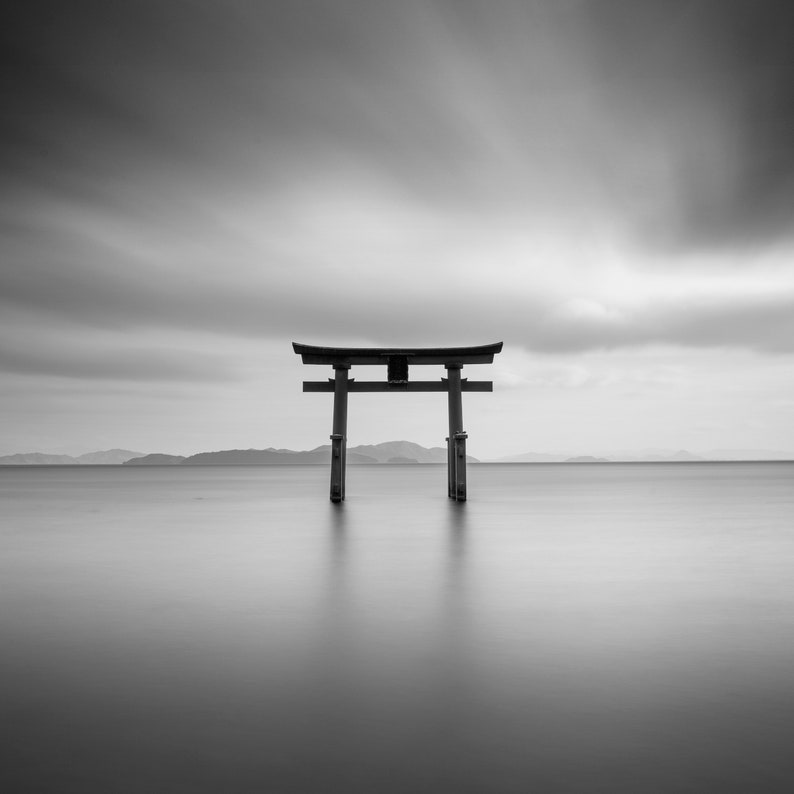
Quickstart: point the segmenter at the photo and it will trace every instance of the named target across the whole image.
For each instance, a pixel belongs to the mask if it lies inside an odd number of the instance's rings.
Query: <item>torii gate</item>
[[[448,392],[449,434],[447,438],[448,496],[458,501],[465,501],[467,496],[466,475],[466,433],[463,429],[462,404],[462,391],[493,392],[493,383],[489,381],[469,381],[461,377],[461,370],[464,364],[492,363],[494,355],[502,351],[503,342],[483,346],[448,348],[338,348],[313,346],[293,342],[294,352],[301,355],[303,364],[332,365],[336,377],[327,381],[303,381],[303,392],[334,392],[332,435],[330,496],[331,502],[341,502],[345,497],[346,444],[348,392]],[[348,370],[354,365],[387,365],[387,381],[358,381],[348,378]],[[410,381],[408,377],[409,365],[444,365],[449,376],[438,381]]]

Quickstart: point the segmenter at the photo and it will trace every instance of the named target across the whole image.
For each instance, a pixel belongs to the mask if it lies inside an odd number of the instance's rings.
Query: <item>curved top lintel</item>
[[[293,342],[294,353],[301,355],[304,364],[351,364],[367,365],[388,364],[390,357],[399,356],[407,358],[409,364],[461,364],[492,363],[495,355],[502,351],[503,341],[482,346],[421,348],[355,348],[331,347],[316,346]]]

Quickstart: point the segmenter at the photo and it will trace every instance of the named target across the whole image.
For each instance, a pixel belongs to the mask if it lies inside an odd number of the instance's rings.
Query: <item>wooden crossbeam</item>
[[[357,381],[351,378],[347,382],[347,389],[349,393],[382,392],[448,392],[448,380],[443,378],[438,381],[410,381],[403,383],[393,383],[377,381]],[[322,392],[333,393],[335,389],[335,381],[330,379],[326,381],[303,381],[303,392]],[[461,392],[493,392],[493,382],[487,381],[470,381],[466,379],[461,379]]]

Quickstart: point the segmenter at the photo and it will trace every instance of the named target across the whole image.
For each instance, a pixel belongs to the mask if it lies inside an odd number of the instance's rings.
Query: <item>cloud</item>
[[[623,313],[588,313],[566,310],[550,312],[526,324],[523,336],[518,337],[526,348],[548,352],[571,353],[589,350],[629,348],[660,344],[700,348],[746,348],[765,352],[794,353],[794,294],[783,295],[778,294],[717,301],[704,296],[694,297],[688,301],[660,301],[653,305],[635,308]]]
[[[0,372],[28,376],[51,376],[76,380],[139,382],[144,383],[200,383],[227,382],[236,380],[240,375],[233,357],[220,351],[209,352],[193,348],[173,333],[154,341],[149,334],[86,333],[74,327],[42,322],[40,316],[34,324],[15,322],[15,330],[6,329],[7,319],[0,326],[0,330],[4,332],[0,341]]]
[[[503,340],[530,350],[563,353],[667,344],[691,347],[740,347],[776,353],[793,351],[794,284],[785,266],[786,254],[755,262],[751,271],[725,276],[697,266],[652,277],[636,274],[631,251],[599,246],[598,239],[560,240],[495,224],[479,228],[464,217],[429,210],[413,211],[411,203],[381,188],[363,188],[358,192],[315,196],[314,204],[299,195],[293,209],[290,203],[239,204],[231,222],[227,210],[219,215],[210,204],[196,204],[197,222],[192,237],[180,221],[152,226],[147,214],[57,204],[38,208],[5,239],[0,277],[0,306],[26,310],[19,327],[49,329],[56,338],[91,329],[114,332],[116,339],[156,331],[167,341],[171,334],[186,332],[200,335],[187,349],[201,350],[205,334],[232,342],[236,338],[382,344],[460,344]],[[77,345],[87,344],[84,332]]]
[[[788,264],[792,229],[792,65],[786,39],[793,13],[782,3],[606,2],[594,3],[298,3],[234,4],[90,3],[51,8],[27,2],[1,30],[6,119],[0,138],[0,305],[25,311],[16,336],[48,335],[38,347],[6,349],[5,366],[15,371],[69,373],[77,377],[200,378],[208,369],[233,376],[222,363],[202,357],[203,337],[412,344],[478,343],[500,339],[533,351],[564,353],[668,344],[690,347],[741,347],[771,353],[792,352],[792,273]],[[166,347],[175,334],[196,333],[181,355],[131,348],[134,333],[159,332]],[[107,351],[93,347],[84,330],[107,332]],[[782,253],[774,265],[763,258],[775,245]]]
[[[597,3],[501,3],[496,9],[475,3],[275,3],[244,5],[136,3],[123,7],[91,2],[75,8],[16,8],[17,23],[6,26],[4,85],[8,102],[1,160],[15,186],[62,192],[103,202],[157,194],[163,182],[181,185],[183,193],[263,188],[269,192],[331,172],[342,180],[359,171],[397,181],[420,202],[539,217],[580,215],[622,224],[648,246],[720,246],[790,234],[793,165],[790,141],[794,112],[794,77],[787,38],[794,14],[785,2],[645,1],[608,0]]]
[[[582,5],[587,14],[586,36],[595,72],[605,84],[601,90],[606,112],[613,115],[620,140],[629,145],[629,152],[639,150],[636,189],[624,180],[625,201],[639,201],[644,210],[642,230],[653,242],[677,247],[754,245],[776,237],[791,238],[794,218],[794,152],[790,144],[794,128],[794,61],[791,57],[790,32],[794,23],[794,6],[770,0],[725,3],[717,0],[646,2],[609,1]],[[660,164],[663,170],[654,176],[654,163]]]

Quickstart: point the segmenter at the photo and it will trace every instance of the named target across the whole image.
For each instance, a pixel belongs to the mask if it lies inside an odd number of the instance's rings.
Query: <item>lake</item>
[[[420,465],[350,466],[345,504],[328,502],[328,469],[322,466],[202,467],[9,467],[0,469],[0,641],[0,702],[5,730],[0,778],[4,792],[231,792],[472,792],[791,792],[794,778],[794,463],[675,464],[471,465],[467,504],[447,500],[445,467]]]

